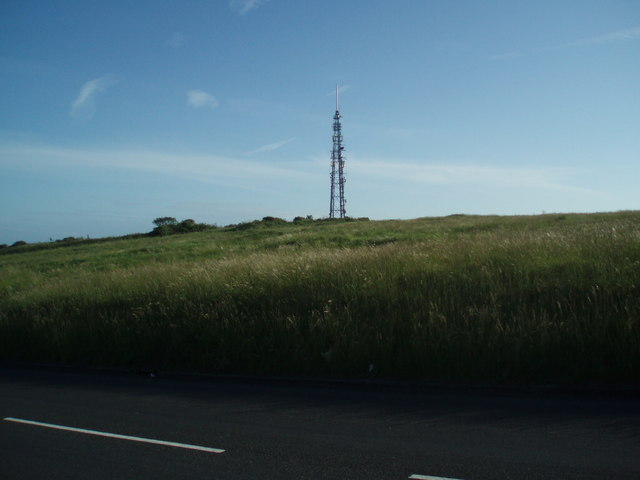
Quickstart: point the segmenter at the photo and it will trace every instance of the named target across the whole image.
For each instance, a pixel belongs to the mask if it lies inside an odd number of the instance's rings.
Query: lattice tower
[[[345,178],[344,170],[345,164],[345,158],[343,155],[344,148],[342,144],[343,138],[341,130],[340,114],[339,109],[339,89],[336,84],[336,110],[333,119],[333,146],[331,156],[331,188],[329,218],[344,218],[346,215],[346,202],[344,194]]]

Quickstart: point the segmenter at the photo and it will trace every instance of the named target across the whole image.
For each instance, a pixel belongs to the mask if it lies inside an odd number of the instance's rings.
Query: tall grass
[[[3,358],[164,368],[188,368],[203,371],[260,373],[534,381],[638,381],[640,377],[640,213],[626,212],[615,214],[520,217],[470,217],[298,227],[291,225],[262,230],[188,235],[179,239],[131,239],[130,248],[95,245],[78,250],[37,252],[0,257],[0,353]]]

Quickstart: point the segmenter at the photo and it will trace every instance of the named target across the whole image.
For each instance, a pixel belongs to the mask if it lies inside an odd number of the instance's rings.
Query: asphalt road
[[[640,479],[640,398],[635,393],[582,393],[373,386],[250,380],[172,378],[3,367],[0,372],[0,479],[408,479],[413,475],[434,476],[467,480],[520,479]],[[223,449],[223,454],[21,423],[12,418],[100,432]]]

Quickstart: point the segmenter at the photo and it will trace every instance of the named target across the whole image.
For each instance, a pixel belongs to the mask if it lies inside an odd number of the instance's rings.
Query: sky
[[[511,215],[640,209],[640,2],[636,0],[486,0],[205,0],[191,1],[3,0],[0,5],[0,243],[53,241],[68,236],[93,238],[151,231],[153,219],[165,216],[223,225],[265,217],[328,216],[330,195],[330,159],[336,84],[340,85],[340,107],[345,146],[347,215],[375,219],[413,218],[464,213]]]

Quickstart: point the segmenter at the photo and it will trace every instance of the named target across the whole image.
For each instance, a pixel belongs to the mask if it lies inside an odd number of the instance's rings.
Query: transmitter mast
[[[345,178],[344,173],[345,158],[343,156],[343,152],[341,126],[340,120],[341,116],[339,110],[339,88],[336,84],[336,110],[333,119],[333,146],[331,156],[331,190],[330,201],[329,218],[344,218],[346,215],[346,201],[344,195]]]

